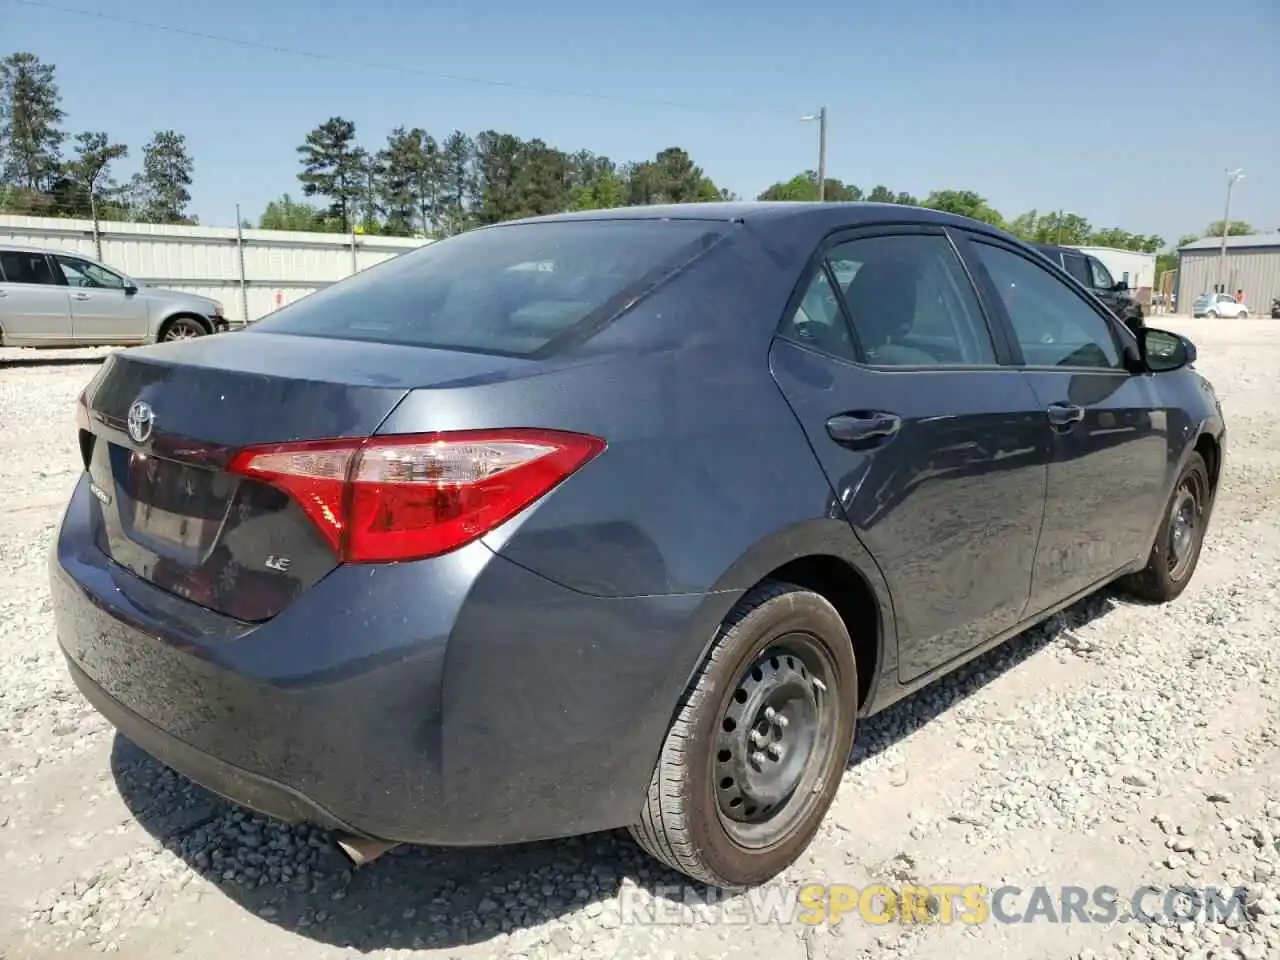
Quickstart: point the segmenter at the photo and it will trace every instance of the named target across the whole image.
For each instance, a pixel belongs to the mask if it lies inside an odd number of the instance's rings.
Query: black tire
[[[635,841],[652,857],[700,882],[719,887],[749,887],[765,882],[795,862],[811,842],[836,794],[853,745],[858,684],[857,669],[847,629],[835,608],[821,595],[792,584],[770,581],[755,588],[737,604],[723,622],[706,659],[685,692],[654,771],[640,823],[630,828]]]
[[[1209,514],[1212,492],[1205,462],[1199,453],[1193,453],[1179,476],[1166,508],[1145,568],[1121,582],[1124,589],[1139,599],[1153,603],[1165,603],[1176,599],[1191,581],[1198,563]],[[1177,522],[1179,515],[1186,516],[1189,509],[1192,525],[1189,530]],[[1185,531],[1180,537],[1174,538],[1179,528]]]
[[[210,334],[211,330],[206,322],[193,316],[183,315],[177,315],[166,322],[159,334],[157,339],[161,342],[190,339]]]

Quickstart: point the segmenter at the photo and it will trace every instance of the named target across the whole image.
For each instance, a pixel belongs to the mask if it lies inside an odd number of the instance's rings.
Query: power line
[[[4,2],[68,14],[278,54],[301,57],[331,63],[412,75],[431,79],[597,101],[630,103],[700,111],[746,111],[790,116],[791,111],[767,110],[722,104],[698,103],[617,95],[523,83],[498,79],[458,75],[421,70],[406,66],[312,51],[164,24],[36,0],[0,0]]]

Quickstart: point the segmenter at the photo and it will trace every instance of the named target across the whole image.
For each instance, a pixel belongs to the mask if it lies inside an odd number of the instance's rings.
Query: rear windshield
[[[507,225],[468,232],[399,256],[309,296],[252,325],[263,332],[391,343],[521,356],[547,352],[557,344],[612,317],[654,283],[707,248],[730,227],[727,222],[689,220],[619,219],[563,221]]]

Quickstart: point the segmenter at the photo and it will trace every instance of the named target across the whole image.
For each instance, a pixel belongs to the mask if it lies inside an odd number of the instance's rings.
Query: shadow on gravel
[[[551,922],[584,909],[589,918],[606,912],[600,904],[618,897],[625,880],[659,898],[668,898],[673,885],[685,885],[685,878],[655,864],[634,845],[624,831],[510,847],[483,849],[402,848],[357,871],[351,868],[324,831],[267,821],[215,798],[117,735],[110,762],[120,794],[139,823],[168,849],[245,910],[309,939],[358,950],[443,948],[484,942],[534,927],[514,949],[523,951],[544,940],[563,953],[583,949],[593,934]],[[1083,601],[861,724],[851,766],[884,751],[1075,628],[1096,618],[1112,607],[1107,593]],[[617,925],[616,914],[595,921],[602,930]]]

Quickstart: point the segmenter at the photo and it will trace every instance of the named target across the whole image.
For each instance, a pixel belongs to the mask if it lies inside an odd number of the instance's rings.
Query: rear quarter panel
[[[609,448],[544,499],[483,539],[486,545],[512,561],[584,594],[613,597],[741,591],[756,580],[755,564],[739,562],[760,545],[805,524],[829,525],[831,535],[854,538],[835,507],[831,490],[791,410],[768,372],[768,351],[776,323],[802,265],[771,255],[766,248],[745,236],[712,252],[571,354],[539,366],[535,374],[502,375],[412,392],[380,428],[381,433],[512,426],[537,426],[586,432],[605,438]]]

